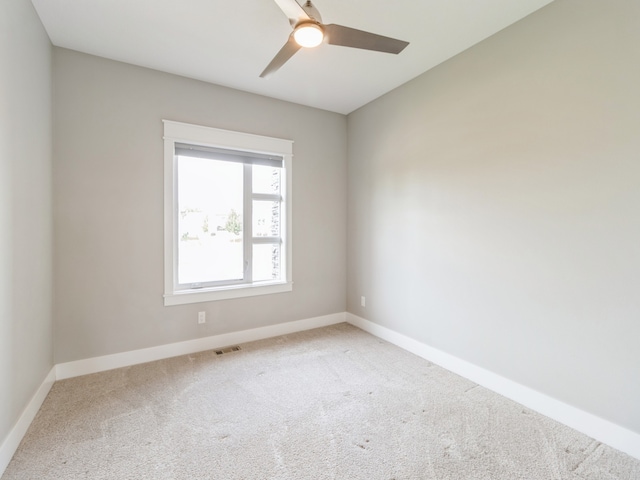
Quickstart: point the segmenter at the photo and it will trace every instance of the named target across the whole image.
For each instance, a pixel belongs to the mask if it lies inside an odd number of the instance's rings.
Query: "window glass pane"
[[[253,246],[253,281],[279,280],[281,275],[281,249],[279,244],[258,244]]]
[[[280,201],[253,201],[253,237],[280,237]]]
[[[272,194],[280,193],[281,169],[276,167],[257,165],[253,165],[253,181],[253,193]]]
[[[243,242],[242,223],[243,201],[243,164],[190,157],[178,156],[178,284],[188,284],[221,281],[239,280],[243,278]]]

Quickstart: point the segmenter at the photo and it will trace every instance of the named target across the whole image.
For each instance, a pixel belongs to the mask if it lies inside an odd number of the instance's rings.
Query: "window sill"
[[[290,292],[293,288],[292,282],[279,282],[277,283],[263,283],[248,285],[238,285],[223,287],[184,290],[171,293],[164,295],[164,306],[170,306],[213,301],[262,295]]]

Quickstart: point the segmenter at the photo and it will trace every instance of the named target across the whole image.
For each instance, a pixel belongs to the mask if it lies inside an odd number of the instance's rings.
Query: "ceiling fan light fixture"
[[[319,25],[312,23],[305,23],[296,28],[293,35],[295,40],[301,47],[312,48],[321,44],[324,37],[324,33],[322,29]]]

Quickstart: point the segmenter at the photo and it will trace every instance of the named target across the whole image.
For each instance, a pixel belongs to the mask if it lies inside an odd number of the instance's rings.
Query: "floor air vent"
[[[241,347],[236,345],[236,346],[225,347],[225,348],[214,350],[216,354],[217,355],[222,355],[228,353],[239,351],[241,350]]]

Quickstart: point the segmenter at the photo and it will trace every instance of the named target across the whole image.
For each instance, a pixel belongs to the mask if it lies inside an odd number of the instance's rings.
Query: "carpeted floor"
[[[184,480],[215,479],[364,479],[368,480],[441,479],[463,480],[570,479],[583,480],[640,479],[640,462],[351,326],[339,325],[242,345],[242,350],[218,356],[210,351],[56,382],[1,480],[96,479],[161,479]]]

